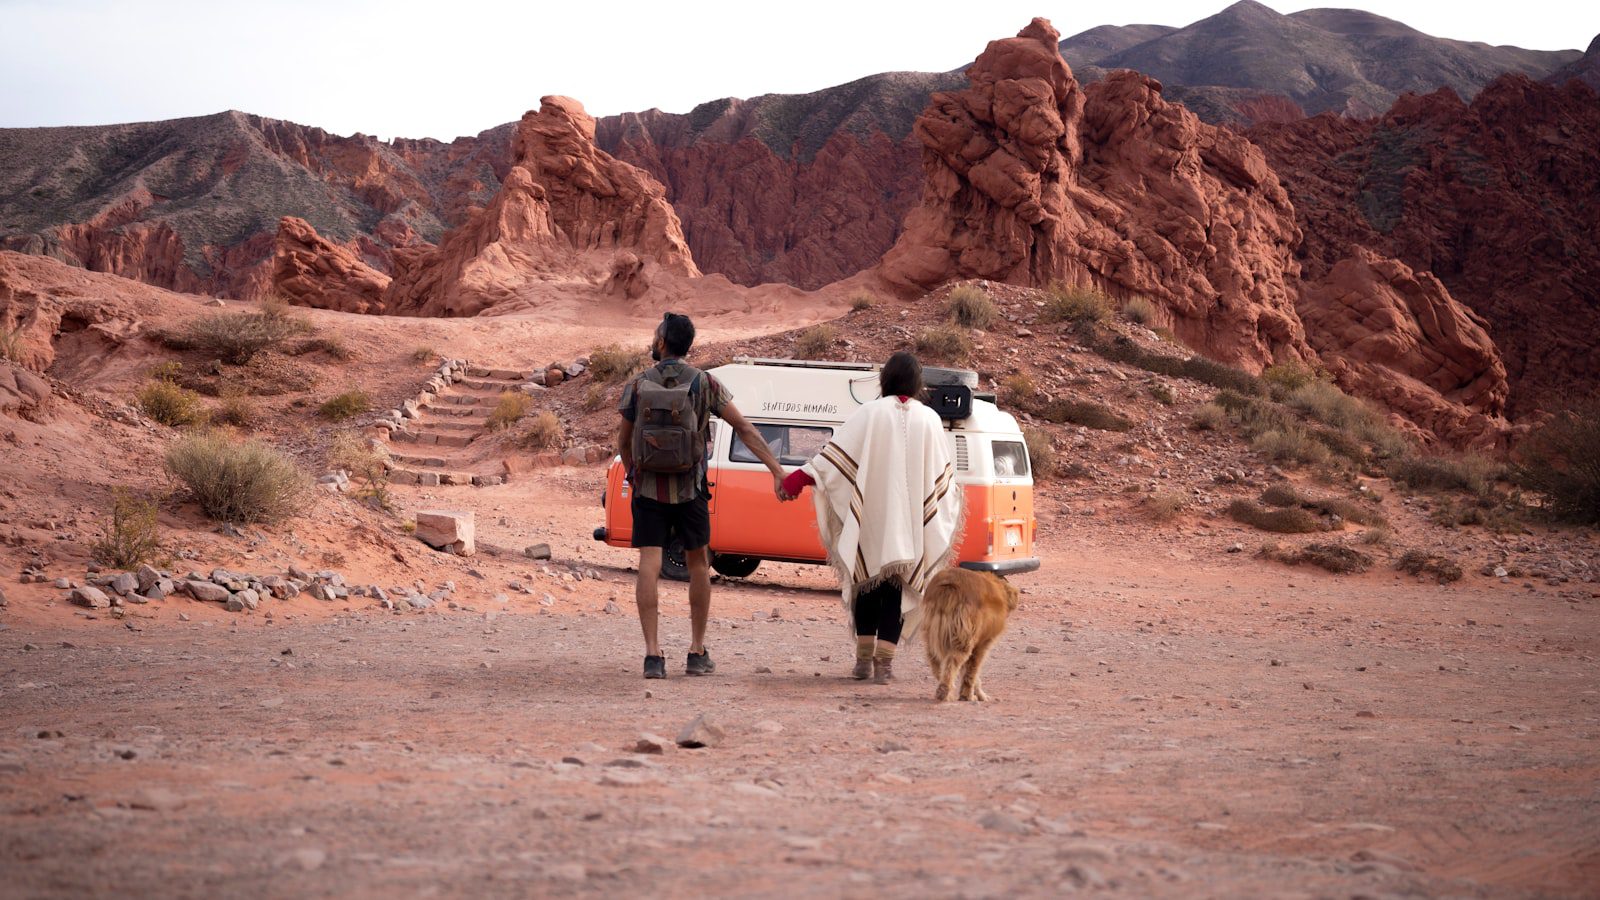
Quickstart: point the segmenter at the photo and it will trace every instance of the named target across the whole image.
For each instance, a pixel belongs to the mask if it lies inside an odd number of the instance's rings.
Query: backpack
[[[637,404],[633,440],[634,463],[639,471],[661,474],[683,474],[695,470],[704,457],[704,429],[691,388],[701,374],[700,370],[685,366],[682,379],[665,378],[658,368],[652,368],[641,375],[636,387]]]

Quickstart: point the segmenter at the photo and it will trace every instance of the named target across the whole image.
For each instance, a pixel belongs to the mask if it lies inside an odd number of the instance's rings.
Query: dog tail
[[[968,597],[955,578],[942,575],[933,579],[924,595],[923,601],[908,618],[907,625],[913,638],[921,636],[931,649],[944,651],[967,643],[977,627],[978,605],[976,598]]]

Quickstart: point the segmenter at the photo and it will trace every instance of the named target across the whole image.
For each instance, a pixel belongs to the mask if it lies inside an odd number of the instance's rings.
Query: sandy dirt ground
[[[1043,534],[1044,571],[1018,578],[1024,599],[985,679],[997,702],[937,704],[920,647],[903,647],[892,686],[849,682],[850,647],[830,575],[822,569],[767,564],[750,580],[717,584],[710,644],[720,671],[696,680],[681,675],[688,630],[683,585],[664,588],[670,679],[642,681],[629,552],[593,543],[599,469],[557,469],[502,488],[403,488],[403,504],[475,507],[483,542],[508,547],[549,539],[555,560],[442,558],[435,571],[395,574],[394,581],[456,579],[455,607],[399,615],[356,602],[275,601],[275,615],[236,616],[184,598],[149,604],[119,623],[15,589],[0,644],[0,856],[7,896],[526,896],[531,895],[986,896],[1113,892],[1130,896],[1587,896],[1600,884],[1600,720],[1595,597],[1477,576],[1443,587],[1382,571],[1354,578],[1291,570],[1225,552],[1226,535],[1200,535],[1173,552],[1092,521],[1061,520]],[[633,753],[642,732],[671,737],[702,712],[727,731],[718,747]]]

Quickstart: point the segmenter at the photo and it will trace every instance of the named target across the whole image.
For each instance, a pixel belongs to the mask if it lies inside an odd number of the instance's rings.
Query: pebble
[[[641,733],[631,751],[637,753],[655,755],[660,755],[665,753],[673,743],[664,738],[648,732]]]
[[[1013,835],[1027,835],[1032,833],[1033,829],[1021,820],[1007,813],[1001,812],[991,812],[986,814],[980,819],[978,824],[985,829]]]
[[[676,742],[680,747],[694,749],[715,747],[721,744],[725,736],[725,731],[721,726],[702,713],[686,724],[677,737]]]

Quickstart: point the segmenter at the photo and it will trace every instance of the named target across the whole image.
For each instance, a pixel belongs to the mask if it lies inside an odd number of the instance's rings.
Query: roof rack
[[[737,364],[782,367],[823,369],[857,371],[876,371],[880,368],[879,364],[861,362],[819,361],[736,356],[732,361]]]

